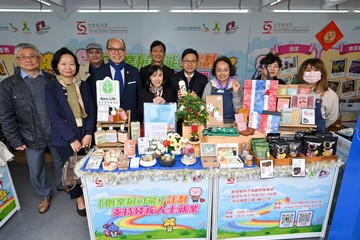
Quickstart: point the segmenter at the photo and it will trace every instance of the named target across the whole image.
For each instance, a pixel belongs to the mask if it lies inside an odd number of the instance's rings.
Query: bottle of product
[[[111,111],[109,117],[109,122],[117,122],[121,119],[120,118],[116,111],[115,112],[115,108],[111,108]]]
[[[140,122],[138,121],[134,121],[132,122],[131,123],[131,138],[133,141],[134,139],[136,143],[137,141],[137,140],[140,136]]]
[[[119,107],[116,111],[119,116],[119,120],[125,121],[127,120],[127,116],[126,111],[123,111],[125,110]]]
[[[116,130],[113,129],[113,127],[109,127],[109,128],[106,132],[106,142],[117,142],[117,134]]]
[[[126,143],[124,142],[128,139],[127,130],[126,132],[125,127],[122,123],[122,125],[120,125],[120,128],[117,134],[118,142],[122,143]]]
[[[95,144],[98,145],[102,143],[106,142],[106,132],[103,130],[102,129],[100,126],[94,134],[94,136]]]

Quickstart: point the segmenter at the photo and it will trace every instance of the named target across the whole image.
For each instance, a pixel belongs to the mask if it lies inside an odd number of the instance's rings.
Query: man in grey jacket
[[[41,60],[41,56],[37,48],[31,44],[25,43],[21,43],[16,46],[15,51],[16,62],[20,67],[20,71],[0,82],[0,120],[5,136],[13,148],[20,151],[25,151],[30,174],[30,180],[36,192],[41,198],[38,208],[39,213],[44,213],[50,208],[50,200],[53,194],[50,182],[46,177],[45,168],[45,149],[49,148],[55,168],[56,183],[59,191],[62,190],[61,179],[61,170],[64,163],[61,160],[55,149],[50,143],[51,133],[51,127],[45,106],[44,89],[46,83],[52,81],[53,75],[41,71],[39,68]]]

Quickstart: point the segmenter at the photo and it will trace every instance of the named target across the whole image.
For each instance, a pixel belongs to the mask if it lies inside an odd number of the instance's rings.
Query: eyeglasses
[[[125,50],[125,48],[107,48],[108,51],[112,53],[117,53],[115,52],[123,53]]]
[[[19,60],[22,61],[26,61],[28,59],[32,61],[33,61],[39,58],[40,57],[35,55],[32,55],[28,56],[21,56],[15,57]]]
[[[197,63],[197,60],[183,60],[184,63],[189,64],[193,64]]]

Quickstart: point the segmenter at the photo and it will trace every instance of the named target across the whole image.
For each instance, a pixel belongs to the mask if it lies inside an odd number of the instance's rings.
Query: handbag
[[[65,163],[63,167],[62,174],[62,182],[63,186],[66,191],[73,190],[76,185],[81,183],[80,179],[77,177],[74,171],[75,166],[79,159],[81,159],[81,158],[77,156],[77,152],[74,152],[73,156],[70,156],[68,160]]]

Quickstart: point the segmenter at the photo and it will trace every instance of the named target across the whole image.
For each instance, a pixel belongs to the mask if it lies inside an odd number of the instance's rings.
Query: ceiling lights
[[[0,12],[52,12],[52,10],[50,9],[0,9]]]
[[[249,10],[247,9],[218,9],[210,10],[212,9],[206,10],[184,10],[172,9],[168,11],[170,12],[177,13],[248,13]]]
[[[273,12],[282,13],[346,13],[350,11],[348,10],[287,10],[289,9],[284,10],[274,9]]]
[[[156,9],[155,10],[139,9],[128,9],[110,10],[103,10],[105,9],[98,10],[92,9],[94,10],[87,10],[83,9],[85,10],[78,10],[78,12],[83,13],[117,13],[121,12],[124,13],[128,12],[135,13],[149,13],[160,12],[160,10]]]

